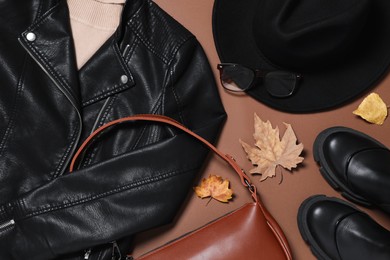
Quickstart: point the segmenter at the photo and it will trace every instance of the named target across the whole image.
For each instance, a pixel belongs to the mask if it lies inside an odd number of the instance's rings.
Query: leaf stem
[[[279,184],[280,185],[283,181],[283,172],[284,171],[280,170],[281,178]]]

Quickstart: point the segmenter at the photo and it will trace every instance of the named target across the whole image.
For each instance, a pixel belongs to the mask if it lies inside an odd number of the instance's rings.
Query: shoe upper
[[[305,237],[308,237],[308,243],[317,248],[317,252],[321,251],[320,255],[326,255],[330,259],[352,259],[356,260],[365,259],[374,259],[378,260],[385,259],[390,259],[390,232],[382,227],[374,221],[371,217],[346,203],[334,198],[321,197],[308,198],[308,202],[304,202],[301,207],[300,211],[301,213],[298,217],[300,222],[305,223],[306,228],[304,232],[308,232]]]
[[[336,242],[341,259],[375,259],[379,260],[390,259],[390,232],[386,230],[365,214],[360,212],[357,212],[342,219],[336,229]]]
[[[321,249],[322,247],[332,259],[340,259],[337,246],[333,238],[336,238],[337,226],[338,224],[344,217],[354,213],[356,211],[351,208],[346,208],[341,204],[336,204],[330,201],[325,201],[321,203],[315,203],[308,211],[306,218],[309,229],[313,237],[317,242]]]
[[[346,174],[348,183],[351,188],[362,196],[373,202],[389,213],[390,213],[390,153],[388,150],[380,149],[370,149],[361,151],[352,156],[347,166]]]
[[[322,148],[326,162],[332,170],[334,176],[343,183],[355,193],[363,197],[387,212],[390,213],[390,151],[385,147],[374,140],[354,132],[346,131],[338,131],[329,135],[325,140]]]

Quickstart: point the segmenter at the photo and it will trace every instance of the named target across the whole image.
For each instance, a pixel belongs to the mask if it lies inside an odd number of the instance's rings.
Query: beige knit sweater
[[[70,19],[76,54],[77,65],[79,69],[81,68],[102,45],[115,31],[119,24],[123,6],[126,0],[67,0],[70,15]]]

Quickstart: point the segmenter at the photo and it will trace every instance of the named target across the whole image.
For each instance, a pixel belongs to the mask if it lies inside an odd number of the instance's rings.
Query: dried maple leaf
[[[379,95],[375,93],[371,93],[366,97],[364,99],[355,111],[352,113],[361,117],[367,121],[375,124],[382,125],[387,116],[387,107],[386,105]]]
[[[201,183],[201,185],[194,187],[195,193],[196,193],[198,197],[203,198],[210,197],[222,202],[228,202],[228,200],[232,199],[232,196],[233,192],[229,187],[229,182],[226,178],[225,181],[222,177],[214,175],[210,175],[208,178],[204,178]]]
[[[286,130],[281,140],[280,139],[278,126],[274,129],[269,121],[263,122],[255,113],[254,118],[254,126],[255,130],[254,135],[255,143],[255,147],[252,147],[240,139],[240,143],[247,154],[247,157],[252,163],[256,167],[248,171],[253,174],[261,174],[262,176],[260,180],[262,181],[269,177],[273,177],[276,175],[275,171],[277,166],[279,165],[291,171],[291,169],[297,167],[297,164],[301,163],[304,158],[299,156],[303,150],[303,143],[297,144],[297,139],[291,125],[285,123]]]

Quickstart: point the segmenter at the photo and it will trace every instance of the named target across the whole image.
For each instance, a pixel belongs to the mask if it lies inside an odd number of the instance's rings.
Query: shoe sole
[[[325,253],[317,243],[315,239],[312,235],[309,228],[307,223],[306,218],[308,211],[314,203],[321,201],[335,201],[339,203],[342,203],[356,209],[354,206],[347,203],[337,198],[326,197],[325,195],[315,195],[306,199],[300,206],[298,210],[297,220],[298,228],[303,239],[309,246],[312,253],[316,257],[320,260],[334,260]]]
[[[353,133],[373,141],[379,145],[383,147],[383,145],[376,140],[365,134],[355,130],[349,128],[343,127],[333,127],[327,129],[323,131],[319,134],[314,142],[313,147],[313,154],[314,160],[318,163],[320,167],[319,169],[321,174],[324,178],[335,190],[340,192],[342,196],[351,201],[366,207],[371,207],[374,205],[364,198],[355,193],[346,186],[333,172],[326,160],[322,149],[324,142],[328,136],[336,132],[346,132]]]

